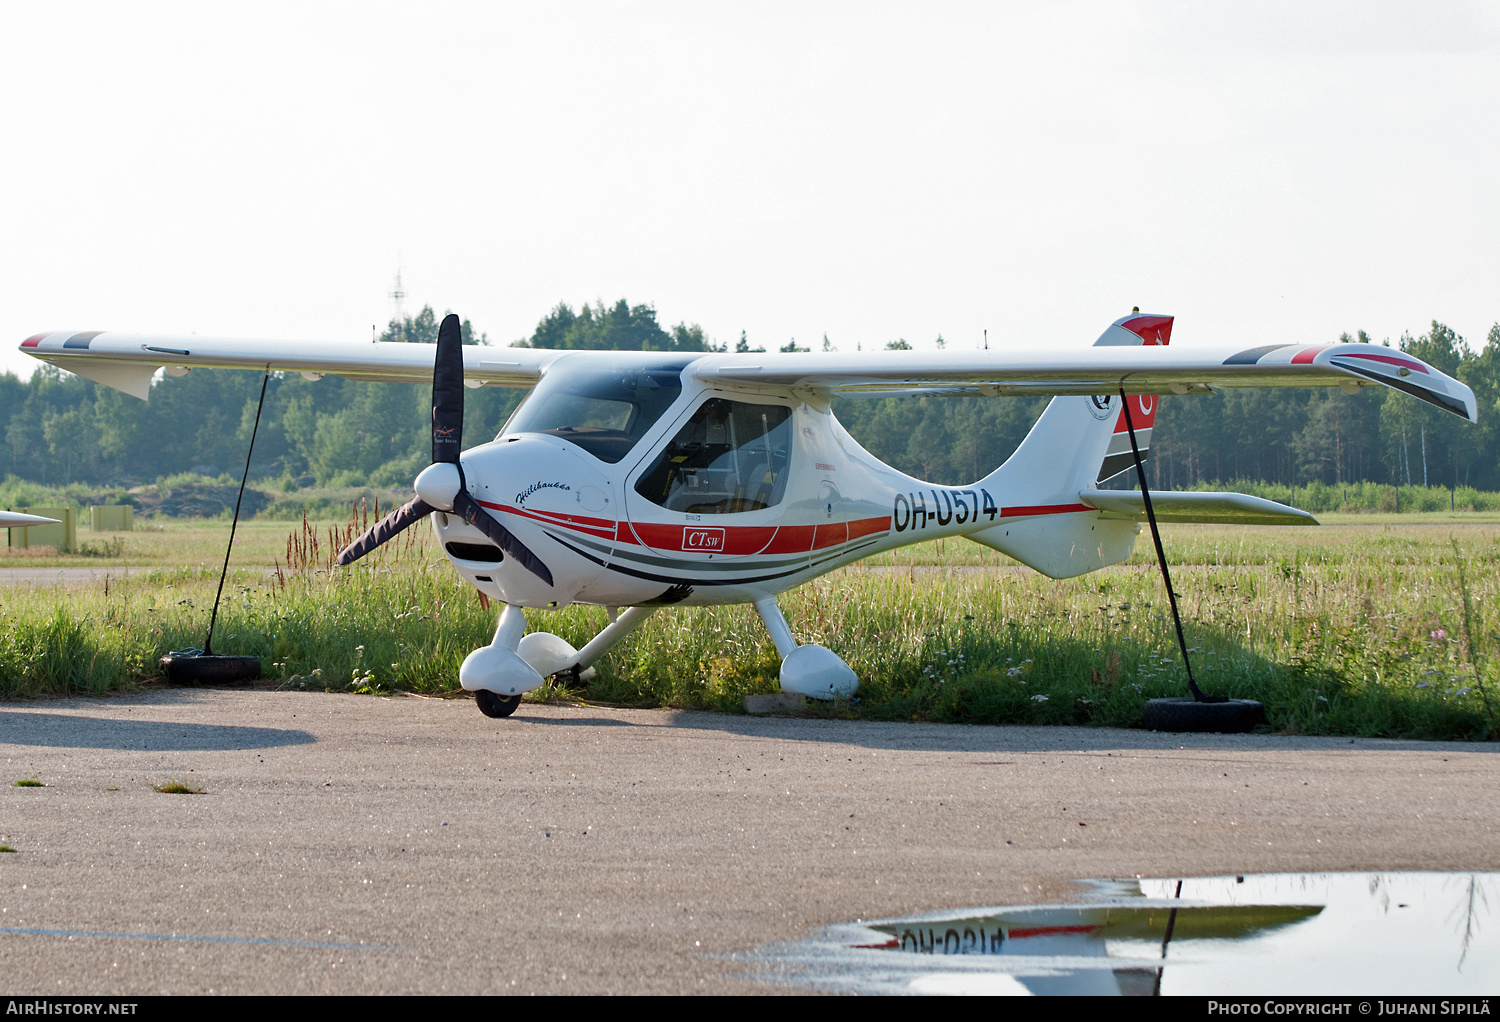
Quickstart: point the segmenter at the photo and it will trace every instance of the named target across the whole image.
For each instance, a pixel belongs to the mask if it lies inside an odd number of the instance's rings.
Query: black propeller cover
[[[464,398],[464,382],[461,329],[459,317],[451,313],[445,317],[440,326],[436,350],[432,390],[432,463],[458,463],[462,445],[462,429]]]
[[[434,509],[419,498],[414,498],[380,520],[340,553],[334,563],[338,566],[347,566],[365,555],[428,515]]]
[[[460,318],[451,313],[441,322],[435,356],[432,392],[432,462],[458,465],[460,488],[454,500],[453,513],[481,531],[509,556],[550,586],[555,584],[550,569],[512,533],[483,508],[467,491],[461,464],[464,377]],[[429,514],[437,510],[418,497],[383,518],[341,552],[335,563],[340,566],[351,564]]]

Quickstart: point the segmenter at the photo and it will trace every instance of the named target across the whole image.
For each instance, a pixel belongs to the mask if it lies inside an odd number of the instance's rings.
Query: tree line
[[[1285,486],[1374,484],[1500,489],[1500,324],[1479,349],[1436,320],[1424,335],[1402,335],[1396,346],[1470,385],[1479,399],[1480,421],[1476,426],[1387,388],[1231,390],[1220,396],[1166,397],[1161,402],[1147,468],[1153,487],[1189,488],[1217,480],[1243,479]],[[156,381],[147,403],[45,365],[28,380],[0,375],[0,421],[4,426],[4,474],[48,486],[76,482],[127,487],[186,472],[238,475],[254,419],[260,379],[252,372],[201,369]],[[406,487],[430,458],[429,393],[426,387],[284,374],[271,378],[251,476],[290,488],[312,485]],[[1045,398],[909,397],[837,400],[834,411],[853,435],[877,457],[912,475],[948,485],[972,481],[997,466],[1020,442],[1047,402]],[[660,325],[654,308],[621,300],[612,305],[555,306],[517,346],[588,350],[721,351],[697,324]],[[524,393],[507,387],[466,391],[465,443],[496,435]],[[389,323],[380,340],[434,344],[439,318],[430,307]],[[464,343],[488,343],[465,320]],[[734,350],[757,351],[742,332]],[[1338,338],[1372,343],[1364,333]],[[909,350],[904,339],[885,347]],[[792,341],[780,350],[804,351]]]

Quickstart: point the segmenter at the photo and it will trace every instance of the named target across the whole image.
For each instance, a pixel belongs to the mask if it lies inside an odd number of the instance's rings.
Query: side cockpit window
[[[651,467],[638,479],[635,489],[641,496],[669,510],[705,514],[723,514],[757,510],[780,504],[785,491],[791,444],[791,409],[781,405],[752,404],[716,398],[705,402],[664,448]]]

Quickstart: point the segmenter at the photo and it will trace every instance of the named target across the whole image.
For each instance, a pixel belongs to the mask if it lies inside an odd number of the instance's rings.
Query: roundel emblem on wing
[[[1110,417],[1113,413],[1113,395],[1095,395],[1089,398],[1088,408],[1091,415],[1101,421]]]

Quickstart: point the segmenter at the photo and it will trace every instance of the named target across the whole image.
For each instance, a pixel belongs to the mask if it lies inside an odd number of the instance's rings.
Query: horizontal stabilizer
[[[1244,494],[1225,492],[1152,491],[1151,499],[1156,518],[1159,522],[1265,525],[1318,525],[1318,521],[1310,513],[1269,500]],[[1089,489],[1079,493],[1080,502],[1101,511],[1104,519],[1146,521],[1143,495],[1137,491],[1110,491]]]

